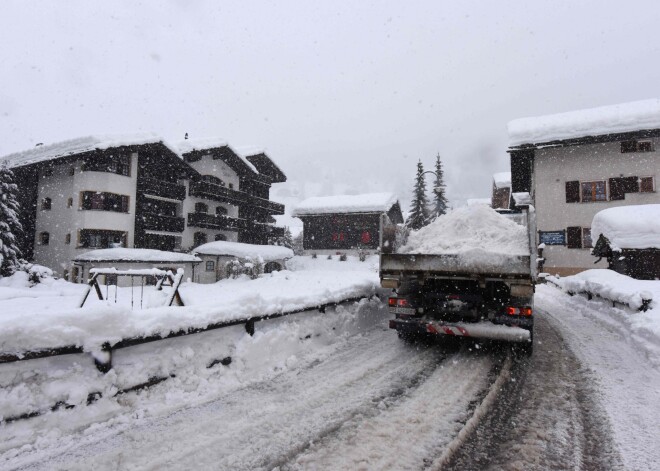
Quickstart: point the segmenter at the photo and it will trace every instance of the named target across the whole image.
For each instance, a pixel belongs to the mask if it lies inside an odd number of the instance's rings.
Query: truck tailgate
[[[384,275],[395,275],[413,272],[423,272],[433,275],[461,275],[466,274],[471,275],[501,277],[530,277],[530,256],[496,255],[489,254],[483,258],[471,256],[469,258],[452,254],[436,255],[414,254],[382,254],[380,262],[381,279]]]

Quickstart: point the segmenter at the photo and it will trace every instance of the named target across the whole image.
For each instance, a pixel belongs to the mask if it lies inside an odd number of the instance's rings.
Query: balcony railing
[[[138,186],[137,190],[142,193],[175,200],[182,201],[186,198],[186,190],[185,186],[152,178],[142,177],[138,181]]]
[[[149,213],[143,213],[144,229],[147,230],[155,230],[159,231],[180,233],[184,231],[185,225],[185,220],[181,217],[168,216]]]
[[[250,195],[247,193],[223,187],[222,186],[206,182],[191,182],[189,196],[194,196],[215,201],[228,203],[236,205],[246,204],[260,208],[271,214],[275,214],[279,215],[284,214],[284,205],[262,198]]]
[[[226,188],[219,185],[206,182],[192,182],[191,181],[189,195],[216,201],[230,203],[236,205],[247,202],[248,198],[248,194],[231,189]]]
[[[188,213],[188,226],[204,228],[236,231],[246,229],[247,225],[246,220],[242,219],[204,213]]]

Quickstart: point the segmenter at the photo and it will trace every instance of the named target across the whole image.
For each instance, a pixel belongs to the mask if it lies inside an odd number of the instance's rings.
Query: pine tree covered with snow
[[[293,241],[293,237],[291,232],[288,226],[285,229],[284,234],[282,238],[282,243],[281,245],[292,250],[294,245]]]
[[[445,193],[444,173],[440,156],[438,153],[436,160],[435,169],[436,176],[434,192],[434,205],[432,213],[433,220],[438,217],[447,213],[448,203]]]
[[[4,164],[0,166],[0,276],[7,276],[12,274],[18,265],[18,259],[20,255],[20,251],[17,245],[16,235],[23,230],[18,218],[19,206],[17,199],[18,188],[14,181],[14,176],[12,171]]]
[[[412,208],[405,225],[410,229],[417,230],[423,227],[429,223],[429,216],[428,202],[426,194],[426,184],[424,178],[424,171],[422,162],[420,160],[417,165],[417,172],[413,192]]]

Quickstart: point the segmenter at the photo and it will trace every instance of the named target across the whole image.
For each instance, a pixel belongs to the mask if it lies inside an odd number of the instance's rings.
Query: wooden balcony
[[[144,229],[149,230],[179,233],[183,232],[185,228],[185,222],[184,218],[180,217],[168,216],[151,213],[143,213]]]
[[[138,179],[137,192],[141,193],[175,200],[182,201],[186,198],[186,190],[185,186],[152,178],[142,177]]]
[[[242,219],[204,213],[188,213],[188,226],[211,229],[236,231],[246,229],[247,225],[246,221]]]
[[[270,214],[280,215],[284,213],[284,205],[251,195],[247,193],[231,189],[211,183],[205,182],[192,182],[190,185],[189,195],[215,201],[232,204],[237,206],[246,205],[254,206],[263,210]]]

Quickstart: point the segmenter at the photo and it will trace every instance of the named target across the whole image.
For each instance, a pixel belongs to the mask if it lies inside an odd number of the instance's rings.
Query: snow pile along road
[[[119,289],[117,305],[112,295],[106,302],[95,301],[94,293],[89,294],[90,305],[77,309],[81,285],[65,284],[75,288],[77,295],[52,298],[59,293],[45,292],[46,297],[26,297],[37,292],[35,288],[18,289],[9,287],[0,289],[0,352],[13,353],[72,345],[82,346],[87,350],[96,350],[105,342],[112,344],[127,338],[155,335],[165,336],[172,332],[193,328],[203,328],[215,323],[311,308],[352,298],[372,296],[380,283],[376,271],[345,271],[341,277],[327,271],[276,272],[252,281],[246,277],[233,280],[226,280],[210,285],[184,283],[179,290],[186,306],[158,307],[132,310],[125,302],[133,295],[138,303],[139,290]]]
[[[477,205],[460,208],[438,218],[431,224],[410,234],[407,244],[400,249],[400,253],[441,255],[445,254],[458,255],[466,263],[485,261],[492,262],[505,262],[509,258],[529,255],[529,246],[527,230],[524,226],[518,224],[484,205]]]

